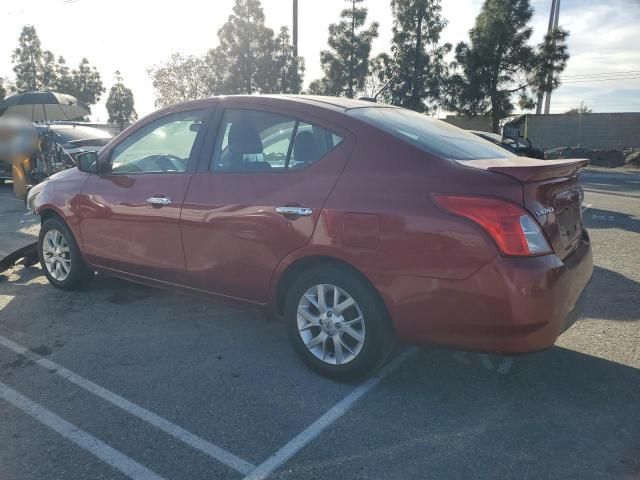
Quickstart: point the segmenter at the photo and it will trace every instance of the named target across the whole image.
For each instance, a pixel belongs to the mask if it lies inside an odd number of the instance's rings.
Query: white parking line
[[[333,424],[367,393],[411,355],[417,352],[418,348],[409,348],[384,367],[380,372],[363,383],[335,405],[317,420],[286,444],[248,475],[243,480],[258,480],[265,479],[280,466],[285,463],[316,438],[327,428]]]
[[[56,432],[132,479],[139,480],[164,480],[162,477],[96,438],[26,397],[0,382],[0,397]]]
[[[134,416],[152,425],[197,450],[245,475],[257,468],[252,464],[194,434],[151,412],[102,387],[39,355],[5,337],[0,335],[0,345],[5,347],[27,358],[42,367],[56,374]]]

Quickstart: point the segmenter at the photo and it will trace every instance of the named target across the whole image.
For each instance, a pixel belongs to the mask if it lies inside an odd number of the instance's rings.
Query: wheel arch
[[[375,294],[391,323],[393,325],[389,311],[382,295],[368,277],[360,270],[348,262],[342,259],[328,255],[320,254],[301,257],[291,262],[278,277],[272,307],[275,313],[279,315],[284,315],[285,304],[287,292],[297,277],[303,272],[311,268],[322,265],[332,265],[338,268],[346,269],[353,273],[366,283]]]
[[[47,220],[55,217],[62,221],[68,226],[69,226],[65,220],[63,216],[59,211],[52,207],[47,206],[42,208],[37,212],[40,217],[40,223],[43,224]]]

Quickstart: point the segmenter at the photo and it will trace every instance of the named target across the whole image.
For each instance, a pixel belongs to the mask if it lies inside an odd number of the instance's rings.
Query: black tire
[[[370,284],[357,273],[345,267],[330,264],[314,267],[300,274],[293,282],[287,293],[285,307],[285,320],[288,337],[295,351],[310,368],[321,375],[339,381],[353,381],[370,375],[384,364],[392,350],[395,343],[395,338],[390,319],[380,297]],[[355,358],[341,365],[328,363],[317,357],[307,347],[298,328],[298,305],[307,291],[315,286],[321,284],[337,286],[355,300],[364,320],[365,335],[363,345]],[[317,333],[321,327],[312,327]],[[341,338],[345,339],[343,331]]]
[[[65,223],[57,217],[53,217],[46,220],[42,225],[39,236],[38,247],[38,253],[42,269],[49,282],[55,287],[65,290],[79,290],[87,286],[90,281],[94,276],[94,272],[86,266],[77,243],[72,233]],[[68,257],[70,261],[70,267],[67,277],[61,280],[54,278],[47,267],[44,256],[45,256],[43,247],[46,234],[53,230],[59,232],[64,238],[69,247]]]

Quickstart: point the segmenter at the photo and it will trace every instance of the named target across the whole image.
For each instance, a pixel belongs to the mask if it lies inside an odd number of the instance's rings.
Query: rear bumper
[[[529,258],[509,258],[498,256],[468,279],[456,281],[415,277],[397,277],[391,281],[387,279],[381,292],[387,303],[399,337],[412,343],[423,344],[436,344],[468,350],[510,354],[528,353],[548,348],[554,344],[558,336],[579,318],[586,296],[585,289],[590,280],[593,269],[591,247],[586,233],[578,248],[564,261],[554,255]]]

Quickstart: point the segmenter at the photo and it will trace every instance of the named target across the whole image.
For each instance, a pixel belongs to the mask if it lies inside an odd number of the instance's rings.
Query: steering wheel
[[[157,154],[154,159],[154,163],[163,171],[183,171],[185,166],[185,160],[177,156],[170,154]]]

